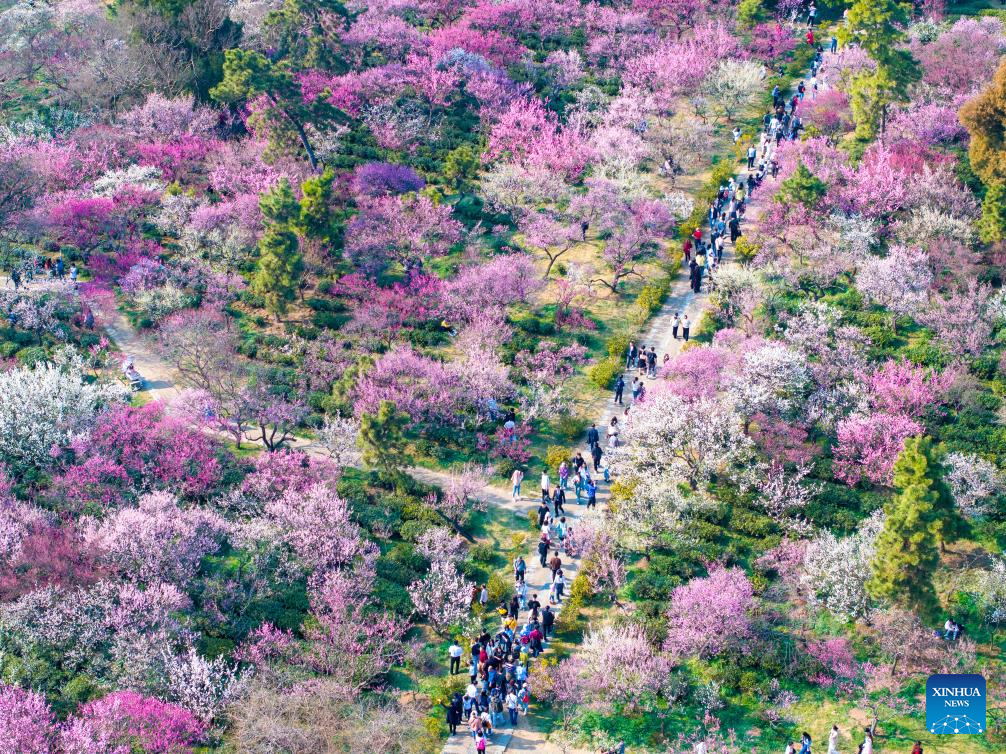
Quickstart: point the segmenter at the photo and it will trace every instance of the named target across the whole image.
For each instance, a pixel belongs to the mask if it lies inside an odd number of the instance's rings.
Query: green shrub
[[[588,377],[592,384],[602,389],[606,389],[610,387],[621,370],[622,363],[620,359],[617,360],[610,357],[591,366],[588,372]]]
[[[588,423],[587,419],[578,415],[566,413],[561,415],[556,421],[554,425],[557,432],[563,436],[575,442],[585,433]]]
[[[567,448],[557,445],[552,445],[547,448],[545,459],[547,466],[555,472],[558,473],[559,466],[564,462],[570,461],[570,454]]]
[[[470,557],[474,562],[482,564],[488,564],[492,562],[495,556],[495,550],[492,544],[481,542],[470,546],[468,552]]]
[[[611,359],[616,359],[621,360],[625,358],[628,349],[629,337],[625,335],[616,335],[607,339],[606,344],[607,353]]]
[[[489,599],[491,605],[496,605],[503,600],[508,598],[513,590],[513,586],[509,579],[501,572],[492,572],[488,580],[487,588]]]
[[[641,324],[647,320],[653,313],[659,310],[668,293],[668,289],[666,283],[654,284],[646,283],[637,298],[635,309],[633,313],[633,319],[636,324]]]

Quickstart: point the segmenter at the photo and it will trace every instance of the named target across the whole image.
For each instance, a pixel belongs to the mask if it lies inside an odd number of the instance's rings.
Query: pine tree
[[[297,237],[285,224],[273,224],[268,227],[259,242],[258,246],[260,255],[251,288],[253,292],[263,297],[267,309],[278,319],[287,309],[289,303],[294,300],[304,268],[304,263]]]
[[[917,437],[908,439],[894,466],[894,485],[897,491],[885,507],[886,521],[876,543],[876,553],[871,564],[872,577],[866,585],[871,595],[914,610],[927,619],[935,619],[940,605],[931,579],[939,563],[939,554],[937,550],[938,527],[942,505],[940,499],[946,488],[937,476],[939,467],[929,438]]]
[[[267,223],[288,225],[295,221],[301,213],[301,207],[288,180],[284,177],[268,191],[260,195],[259,204],[260,210]]]
[[[330,242],[333,232],[334,220],[331,208],[332,188],[336,174],[330,169],[326,169],[322,175],[307,179],[301,186],[302,197],[294,229],[305,238],[325,242]]]
[[[376,415],[365,413],[361,415],[357,444],[362,452],[362,459],[367,464],[384,470],[393,471],[408,463],[408,459],[404,451],[406,443],[404,431],[408,421],[407,415],[399,411],[393,401],[381,400]]]
[[[921,77],[917,62],[901,44],[905,36],[904,29],[911,19],[911,5],[894,0],[856,0],[848,10],[845,22],[837,31],[843,44],[857,44],[877,63],[874,69],[861,72],[853,79],[850,94],[851,107],[856,125],[856,136],[867,141],[885,130],[888,106],[893,102],[906,101],[908,94],[908,87]]]
[[[827,190],[826,184],[814,175],[804,164],[801,159],[792,175],[781,183],[776,198],[783,203],[792,204],[800,203],[809,208],[814,207],[824,195]]]
[[[982,215],[979,222],[979,229],[982,242],[989,243],[1006,240],[1006,184],[997,181],[988,187],[982,206]]]

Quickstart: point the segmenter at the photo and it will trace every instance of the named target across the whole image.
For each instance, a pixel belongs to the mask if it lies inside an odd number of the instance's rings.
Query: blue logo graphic
[[[986,730],[986,680],[979,674],[936,674],[928,677],[926,692],[926,728],[933,734],[980,734]]]

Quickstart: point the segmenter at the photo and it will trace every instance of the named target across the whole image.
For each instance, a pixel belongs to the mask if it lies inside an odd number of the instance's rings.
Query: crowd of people
[[[492,735],[508,722],[511,727],[516,725],[520,715],[527,715],[530,699],[528,672],[530,661],[541,653],[554,628],[555,618],[551,603],[542,605],[536,593],[527,598],[526,567],[523,558],[519,557],[514,560],[514,574],[518,587],[517,593],[507,602],[501,602],[497,610],[500,620],[500,628],[494,635],[486,630],[472,642],[468,649],[468,666],[469,682],[464,693],[455,692],[450,700],[444,704],[450,735],[456,735],[460,726],[466,726],[477,751],[484,752]],[[460,674],[465,650],[457,639],[448,649],[451,675]],[[561,572],[561,560],[557,551],[549,563],[554,573]]]
[[[590,462],[579,452],[559,465],[555,486],[547,469],[542,469],[537,513],[539,565],[550,573],[548,602],[543,606],[536,593],[528,595],[526,562],[520,556],[514,560],[514,592],[497,607],[502,626],[495,635],[484,633],[469,645],[469,683],[464,694],[457,692],[445,706],[452,736],[465,724],[478,752],[484,752],[492,736],[507,718],[513,727],[521,714],[527,714],[530,697],[527,681],[529,662],[541,653],[554,625],[556,608],[562,603],[566,587],[562,557],[577,556],[577,536],[571,520],[565,515],[566,492],[572,488],[577,503],[596,508],[598,480],[593,475],[602,475],[606,483],[611,475],[606,451],[618,446],[619,416],[611,416],[603,442],[596,424],[591,425],[586,436]],[[808,37],[816,52],[807,82],[801,82],[788,100],[776,87],[773,91],[773,108],[764,115],[759,143],[748,148],[745,175],[734,177],[721,186],[707,213],[708,231],[698,228],[682,244],[692,292],[715,289],[715,273],[722,260],[726,237],[734,245],[742,235],[742,225],[751,197],[768,175],[777,176],[779,168],[774,151],[784,139],[796,140],[804,126],[798,113],[805,96],[816,96],[823,48]],[[633,403],[646,399],[645,378],[655,379],[658,368],[671,360],[668,352],[659,357],[655,346],[629,343],[625,356],[625,373],[616,377],[613,402],[622,407],[629,375]],[[692,324],[687,313],[675,312],[671,324],[673,340],[690,341]],[[465,650],[457,640],[449,648],[450,672],[459,674]],[[511,474],[512,500],[521,501],[525,472],[519,468]],[[811,737],[804,733],[799,751],[790,743],[785,754],[811,754]],[[473,590],[472,602],[485,610],[488,600],[487,586]],[[614,748],[601,750],[603,754],[624,754],[625,742],[619,742]],[[868,734],[859,754],[872,754],[872,737]],[[836,754],[837,726],[829,739],[829,754]],[[811,3],[808,20],[812,27],[816,10]],[[706,754],[701,743],[696,746],[696,754]],[[628,417],[632,406],[626,407],[622,418]]]

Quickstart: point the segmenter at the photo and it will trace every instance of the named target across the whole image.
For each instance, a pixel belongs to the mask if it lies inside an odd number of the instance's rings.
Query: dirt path
[[[140,394],[152,400],[160,400],[168,403],[178,395],[179,391],[175,370],[157,354],[146,338],[137,332],[115,305],[114,297],[110,293],[84,298],[94,313],[96,322],[106,333],[124,357],[131,357],[136,369],[144,379],[144,385]]]

